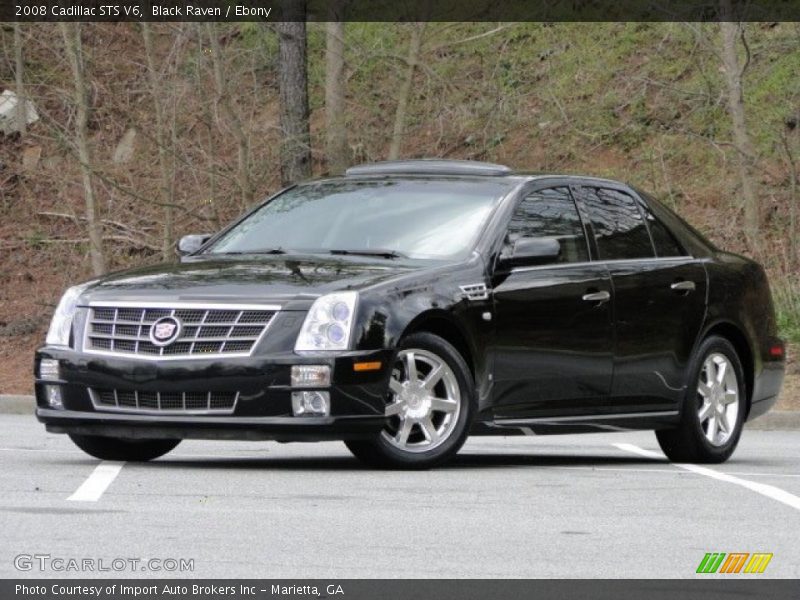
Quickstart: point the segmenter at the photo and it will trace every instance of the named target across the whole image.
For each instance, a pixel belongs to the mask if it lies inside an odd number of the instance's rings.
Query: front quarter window
[[[507,241],[512,245],[521,238],[545,238],[557,241],[560,248],[558,256],[553,262],[567,263],[589,261],[588,249],[582,223],[575,204],[567,188],[560,187],[538,190],[525,197],[516,208],[508,228]]]

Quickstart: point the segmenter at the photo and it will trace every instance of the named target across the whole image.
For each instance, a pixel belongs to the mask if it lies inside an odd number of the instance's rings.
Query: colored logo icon
[[[774,555],[770,553],[706,553],[704,557],[697,568],[696,573],[705,574],[737,574],[741,573],[748,574],[759,574],[763,573]]]

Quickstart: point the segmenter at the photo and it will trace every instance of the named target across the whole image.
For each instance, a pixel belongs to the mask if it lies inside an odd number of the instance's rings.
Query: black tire
[[[103,460],[142,462],[153,460],[169,452],[179,444],[181,440],[177,439],[147,439],[139,440],[75,434],[68,434],[72,441],[82,450],[93,457]]]
[[[466,362],[459,352],[443,338],[427,332],[420,332],[413,334],[402,340],[397,352],[409,349],[418,349],[432,353],[449,367],[458,384],[460,399],[460,409],[448,437],[440,445],[423,452],[411,452],[402,450],[388,442],[382,433],[375,439],[345,441],[346,446],[361,461],[374,468],[402,469],[428,469],[442,464],[454,456],[466,441],[477,405],[474,381]]]
[[[696,350],[689,367],[689,378],[681,412],[680,424],[675,428],[656,431],[657,441],[665,454],[672,462],[701,463],[713,464],[725,462],[733,454],[741,437],[747,409],[747,391],[742,364],[734,347],[726,338],[712,335],[704,340]],[[704,363],[713,354],[720,354],[727,358],[734,371],[738,388],[738,409],[736,416],[736,422],[727,441],[718,445],[712,444],[707,438],[698,413],[702,399],[697,389]]]

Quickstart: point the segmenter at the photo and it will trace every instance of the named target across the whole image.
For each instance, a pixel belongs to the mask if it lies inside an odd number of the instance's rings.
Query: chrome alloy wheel
[[[737,378],[734,367],[726,356],[720,353],[713,353],[706,358],[699,376],[698,385],[698,416],[701,427],[707,440],[714,446],[722,446],[728,441],[736,428],[739,415],[739,394]]]
[[[390,399],[385,411],[390,420],[382,435],[392,446],[407,452],[427,452],[445,442],[454,430],[461,410],[461,392],[455,375],[450,367],[434,353],[420,349],[406,349],[399,352],[390,381]]]

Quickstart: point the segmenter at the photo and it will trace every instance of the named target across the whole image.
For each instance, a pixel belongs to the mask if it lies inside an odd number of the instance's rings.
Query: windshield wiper
[[[282,248],[278,247],[279,248],[273,248],[262,250],[236,251],[223,252],[211,253],[209,254],[224,255],[282,255],[288,252]]]
[[[407,256],[396,251],[384,249],[356,249],[352,250],[346,249],[333,249],[328,252],[333,255],[347,255],[370,256],[380,257],[389,259],[402,258],[407,258]]]

